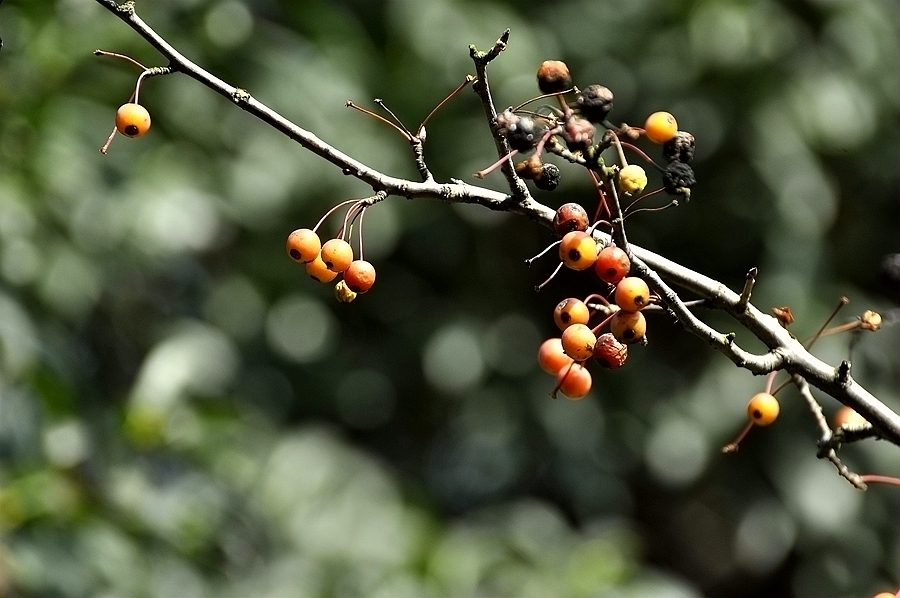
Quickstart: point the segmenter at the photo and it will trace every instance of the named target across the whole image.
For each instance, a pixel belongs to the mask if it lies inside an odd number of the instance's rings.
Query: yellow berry
[[[646,135],[652,142],[662,144],[667,142],[674,138],[678,131],[678,126],[676,120],[672,114],[662,111],[651,114],[645,122],[644,128]]]
[[[623,167],[619,173],[619,186],[622,192],[631,194],[640,193],[646,186],[648,181],[647,176],[643,168],[634,164]]]

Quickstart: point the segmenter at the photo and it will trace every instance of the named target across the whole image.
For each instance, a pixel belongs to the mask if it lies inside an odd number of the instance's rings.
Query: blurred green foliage
[[[0,9],[0,407],[0,592],[11,595],[248,596],[531,596],[868,595],[900,584],[900,514],[896,488],[876,487],[860,494],[815,457],[815,426],[795,391],[784,390],[781,422],[751,435],[736,456],[718,452],[742,425],[745,400],[764,385],[661,318],[650,322],[651,344],[616,373],[597,372],[593,394],[579,403],[547,398],[553,383],[533,363],[539,341],[554,333],[549,311],[562,297],[590,293],[588,279],[566,272],[537,296],[530,289],[552,269],[552,259],[523,266],[552,236],[527,221],[477,208],[392,198],[366,212],[366,254],[379,270],[376,288],[350,305],[340,305],[283,254],[288,231],[315,223],[332,204],[370,191],[182,75],[147,80],[140,97],[155,119],[151,133],[138,140],[116,139],[106,157],[97,152],[139,74],[123,61],[92,56],[95,47],[122,52],[153,66],[160,58],[137,35],[91,0],[6,1]],[[846,315],[895,309],[898,290],[879,274],[882,257],[898,250],[898,20],[892,0],[553,1],[542,3],[432,1],[162,0],[136,3],[142,17],[187,56],[368,165],[397,176],[417,176],[406,144],[397,134],[343,105],[380,97],[412,127],[471,70],[467,44],[487,48],[508,26],[512,41],[489,71],[500,107],[535,95],[534,70],[547,57],[567,60],[580,86],[601,82],[617,94],[613,120],[640,124],[651,110],[669,109],[697,139],[697,186],[688,205],[628,220],[630,239],[737,288],[751,265],[761,268],[754,300],[760,307],[791,305],[798,337],[814,333],[842,293],[853,299]],[[466,92],[442,109],[428,127],[427,160],[438,179],[464,178],[494,161],[493,144],[474,94]],[[900,409],[897,328],[886,327],[853,348],[854,375],[887,404]],[[871,442],[842,452],[852,469],[898,475],[897,447]],[[547,203],[593,202],[586,176],[562,163],[563,183],[554,194],[536,192]],[[848,338],[823,339],[816,352],[832,364],[848,356]],[[484,183],[503,190],[497,174]],[[738,330],[739,342],[761,348]]]

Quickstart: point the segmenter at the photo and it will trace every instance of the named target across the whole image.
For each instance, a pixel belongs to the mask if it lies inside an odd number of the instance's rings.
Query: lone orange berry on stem
[[[664,111],[659,111],[650,115],[645,122],[644,129],[647,137],[653,142],[659,144],[663,144],[669,141],[675,137],[678,131],[678,127],[677,122],[673,115]]]
[[[591,267],[596,260],[598,252],[596,242],[588,233],[581,231],[573,231],[564,235],[559,246],[559,256],[562,262],[568,267],[574,270],[584,270]]]
[[[302,263],[309,263],[317,258],[321,249],[321,243],[317,234],[311,230],[306,228],[303,228],[292,231],[286,240],[286,249],[289,256],[296,261]]]
[[[360,294],[367,292],[374,284],[376,273],[372,264],[364,260],[354,260],[344,272],[344,280],[351,291]]]
[[[321,258],[327,268],[333,272],[338,273],[342,272],[348,268],[353,260],[353,252],[349,243],[339,238],[335,238],[327,241],[322,245],[321,252]]]
[[[149,112],[141,105],[134,103],[126,103],[117,110],[115,118],[116,129],[122,134],[128,137],[139,137],[145,134],[149,130],[151,123]]]
[[[590,392],[592,384],[592,378],[590,373],[587,368],[578,363],[574,363],[570,366],[562,369],[557,373],[557,388],[568,398],[572,400],[577,400],[583,398]]]
[[[573,363],[573,359],[564,353],[561,338],[551,338],[544,341],[541,345],[538,352],[538,362],[541,368],[546,372],[550,374],[556,375],[562,368],[567,367]]]
[[[764,392],[754,395],[748,403],[747,408],[747,413],[750,420],[755,424],[759,426],[767,426],[773,423],[777,418],[780,411],[780,407],[778,402],[774,395]]]
[[[576,323],[587,324],[590,317],[590,312],[586,304],[582,301],[576,298],[569,298],[560,302],[554,310],[554,321],[560,330],[564,330],[568,327]]]

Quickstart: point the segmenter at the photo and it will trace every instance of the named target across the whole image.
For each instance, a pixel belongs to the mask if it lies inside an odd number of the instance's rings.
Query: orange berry
[[[648,286],[644,280],[638,277],[626,277],[617,282],[615,293],[615,303],[623,310],[633,312],[639,311],[648,305],[650,301],[650,291]]]
[[[591,357],[593,353],[593,348],[596,341],[595,335],[587,325],[578,323],[568,326],[562,333],[561,340],[564,352],[570,357],[576,361],[583,361]]]
[[[644,128],[646,135],[652,142],[660,144],[666,143],[675,137],[678,131],[678,126],[676,120],[672,114],[662,111],[651,114],[645,122]]]
[[[321,258],[331,272],[340,273],[347,269],[353,261],[353,252],[349,243],[339,238],[335,238],[327,241],[322,245],[321,252]]]
[[[145,134],[149,130],[151,122],[149,112],[141,105],[134,103],[126,103],[119,107],[115,116],[115,124],[118,131],[122,134],[128,137],[139,137]]]
[[[557,373],[557,387],[566,397],[572,400],[577,400],[583,398],[591,391],[592,381],[591,375],[587,368],[578,363],[574,363],[570,366],[562,369]]]
[[[368,262],[363,260],[354,260],[344,272],[344,280],[351,291],[361,294],[367,292],[373,285],[375,280],[376,274],[374,267]]]
[[[610,369],[615,369],[623,366],[627,360],[628,352],[628,347],[616,339],[614,335],[610,333],[604,333],[598,337],[593,349],[593,357],[602,367]]]
[[[569,326],[576,323],[587,324],[590,317],[590,313],[586,304],[581,300],[574,298],[569,298],[560,302],[554,310],[553,318],[560,330],[564,330]]]
[[[571,88],[573,84],[569,70],[567,66],[564,62],[556,60],[546,60],[541,63],[537,72],[537,78],[539,89],[545,94],[562,92]]]
[[[544,341],[539,348],[538,357],[538,362],[541,368],[548,373],[555,375],[563,368],[572,364],[573,360],[564,353],[562,345],[561,339],[557,338],[551,338]]]
[[[630,270],[631,264],[628,256],[625,251],[613,245],[608,245],[601,250],[595,263],[595,270],[598,276],[603,280],[612,284],[616,284],[626,276]]]
[[[898,595],[900,595],[900,591],[899,590],[896,594],[894,593],[886,592],[882,592],[874,596],[873,598],[897,598]]]
[[[624,343],[629,344],[641,341],[644,337],[646,332],[646,321],[642,313],[620,310],[614,314],[610,322],[610,329],[615,338]]]
[[[584,231],[573,231],[564,235],[559,247],[559,255],[562,262],[568,267],[574,270],[584,270],[592,266],[596,260],[598,251],[596,241]]]
[[[316,259],[321,249],[321,243],[317,234],[310,229],[303,228],[292,231],[286,240],[286,249],[289,256],[296,261],[302,263],[307,263]]]
[[[777,399],[771,394],[763,392],[757,394],[752,397],[747,406],[747,411],[749,419],[755,424],[761,426],[767,426],[774,422],[779,414],[780,408]]]
[[[833,418],[833,424],[837,429],[843,426],[856,427],[864,425],[868,423],[860,414],[851,408],[843,405],[835,414]]]
[[[311,278],[319,282],[326,283],[331,282],[337,275],[337,273],[329,269],[320,256],[317,256],[313,261],[306,263],[306,268],[307,272]]]

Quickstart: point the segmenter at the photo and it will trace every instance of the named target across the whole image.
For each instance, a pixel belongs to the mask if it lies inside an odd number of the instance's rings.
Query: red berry
[[[648,305],[650,301],[650,291],[648,286],[644,280],[638,277],[626,277],[617,282],[615,293],[615,303],[623,310],[633,312],[639,311]]]
[[[592,380],[590,372],[583,365],[574,362],[571,366],[561,369],[557,374],[557,387],[566,397],[573,400],[577,400],[583,398],[590,392],[592,384]]]
[[[599,252],[595,266],[595,270],[598,276],[603,280],[612,284],[616,284],[626,276],[630,270],[631,264],[626,252],[618,247],[613,245],[608,245]]]
[[[542,369],[548,373],[555,375],[563,368],[572,364],[573,360],[564,353],[562,345],[561,339],[557,338],[551,338],[544,341],[539,348],[538,357],[538,362]]]
[[[588,228],[589,222],[589,218],[587,213],[583,207],[576,203],[566,203],[557,209],[553,222],[554,230],[561,236],[573,231],[584,231]]]
[[[303,228],[293,231],[288,237],[286,243],[286,249],[290,257],[296,261],[302,263],[307,263],[316,259],[319,255],[321,248],[320,240],[317,234],[310,229]]]
[[[361,294],[367,292],[373,285],[375,280],[376,274],[374,267],[368,262],[363,260],[354,260],[344,272],[344,280],[351,291]]]

